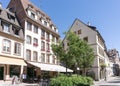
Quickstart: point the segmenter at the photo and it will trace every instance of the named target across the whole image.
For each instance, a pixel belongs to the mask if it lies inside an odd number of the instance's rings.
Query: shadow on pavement
[[[108,81],[108,83],[120,83],[120,81]]]

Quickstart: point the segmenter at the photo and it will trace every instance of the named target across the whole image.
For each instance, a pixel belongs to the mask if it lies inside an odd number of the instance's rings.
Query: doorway
[[[3,80],[4,78],[4,67],[0,67],[0,80]]]

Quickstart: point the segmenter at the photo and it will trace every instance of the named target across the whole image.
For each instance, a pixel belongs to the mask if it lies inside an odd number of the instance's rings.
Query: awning
[[[66,72],[66,68],[62,66],[58,65],[46,64],[34,62],[27,62],[30,64],[40,68],[41,70],[48,71],[53,71],[62,72]],[[67,68],[67,72],[73,72],[73,70]]]
[[[0,64],[4,64],[15,65],[20,65],[27,66],[27,65],[24,61],[23,59],[18,59],[6,57],[0,56]]]

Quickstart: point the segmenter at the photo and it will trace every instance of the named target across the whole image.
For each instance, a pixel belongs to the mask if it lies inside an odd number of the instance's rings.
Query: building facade
[[[23,44],[24,40],[23,31],[22,27],[20,26],[16,16],[15,13],[13,13],[11,9],[4,9],[2,8],[2,4],[0,4],[0,80],[11,80],[14,74],[15,75],[19,76],[23,73],[24,67],[28,65],[24,62],[23,57]]]
[[[117,77],[120,73],[120,61],[119,52],[115,49],[109,49],[108,51],[108,55],[110,62],[111,72],[113,75],[117,75]]]
[[[38,76],[42,77],[43,73],[47,73],[48,75],[52,76],[57,72],[65,72],[65,68],[59,65],[59,62],[57,58],[54,54],[51,47],[52,44],[57,44],[59,40],[59,35],[57,27],[55,26],[49,16],[45,13],[39,9],[28,0],[11,0],[7,8],[11,9],[15,12],[20,23],[24,30],[24,40],[25,38],[24,45],[24,58],[28,65],[27,66],[26,71],[24,71],[25,75],[26,73],[28,77],[38,77]]]
[[[106,50],[107,51],[106,47],[105,42],[101,35],[96,28],[96,27],[88,25],[82,22],[78,19],[76,19],[72,25],[69,30],[72,31],[80,37],[80,39],[85,40],[83,41],[87,41],[87,42],[91,47],[92,49],[93,47],[95,57],[94,62],[92,68],[92,69],[95,74],[95,80],[99,80],[103,78],[104,78],[106,73],[105,72],[105,68],[104,71],[101,67],[102,64],[106,64],[106,66],[109,62],[109,60],[107,54]],[[65,39],[63,40],[64,46],[67,46],[67,40]]]

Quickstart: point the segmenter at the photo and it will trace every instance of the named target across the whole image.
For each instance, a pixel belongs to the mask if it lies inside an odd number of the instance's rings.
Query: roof
[[[1,11],[0,18],[3,20],[15,25],[16,26],[21,28],[21,27],[19,23],[15,14],[15,13],[12,12],[8,9],[6,9],[0,8]],[[9,19],[8,16],[9,15],[10,15],[14,17],[14,19],[15,17],[14,22]]]
[[[32,6],[34,10],[39,11],[47,17],[49,18],[49,16],[43,12],[40,8],[37,7],[32,3],[28,0],[20,0],[23,6],[23,7],[25,11],[28,7],[28,5]]]

